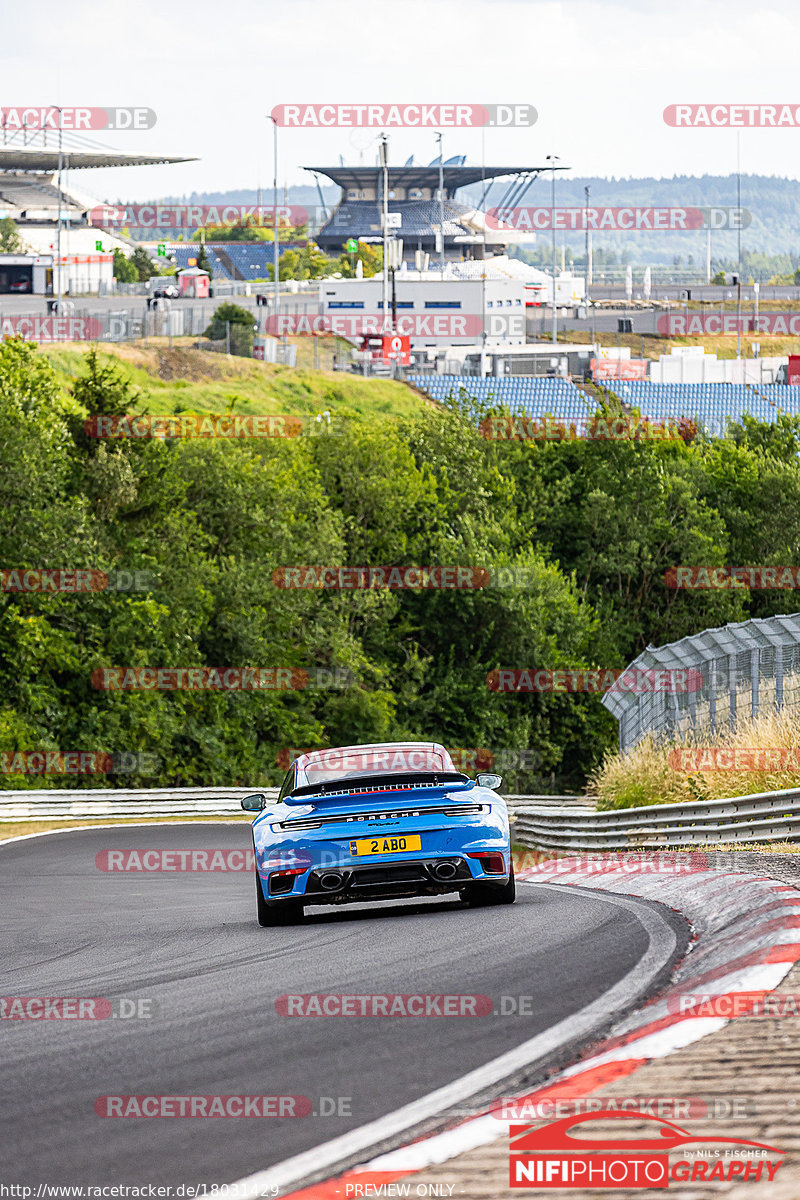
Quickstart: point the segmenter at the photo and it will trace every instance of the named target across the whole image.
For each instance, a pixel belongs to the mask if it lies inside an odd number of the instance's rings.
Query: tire
[[[262,927],[289,926],[303,919],[304,907],[301,902],[293,901],[287,901],[274,905],[268,904],[264,897],[260,879],[256,868],[255,877],[258,924]]]
[[[498,887],[481,883],[472,885],[464,890],[464,897],[471,907],[485,907],[501,905],[509,905],[514,903],[516,894],[514,869],[512,861],[508,882]]]

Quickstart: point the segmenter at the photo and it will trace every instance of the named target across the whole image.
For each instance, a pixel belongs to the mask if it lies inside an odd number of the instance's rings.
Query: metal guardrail
[[[517,808],[513,839],[523,844],[545,849],[586,851],[704,845],[735,842],[800,841],[800,788],[720,800],[700,801],[683,804],[664,804],[612,811],[599,812],[588,809],[522,804]]]
[[[554,795],[510,794],[504,796],[510,815],[514,815],[523,807],[535,804],[538,808],[554,809],[583,809],[588,807],[591,812],[593,804],[590,798],[574,795],[559,796]]]
[[[514,841],[543,849],[588,851],[699,845],[722,842],[800,841],[800,789],[681,804],[665,804],[613,811],[595,811],[591,798],[577,796],[509,795],[505,797],[514,825]],[[0,793],[0,823],[54,819],[153,818],[191,816],[243,816],[239,802],[243,796],[262,790],[272,801],[277,798],[278,788],[221,787],[215,788],[141,789],[31,790]]]
[[[59,818],[84,818],[182,816],[230,816],[242,813],[240,802],[242,797],[261,790],[271,799],[277,798],[278,788],[232,787],[214,788],[142,789],[31,790],[0,793],[0,824],[5,822]]]
[[[242,797],[261,791],[271,800],[276,800],[278,788],[238,787],[219,788],[50,790],[46,789],[6,792],[0,792],[0,823],[55,818],[83,818],[183,816],[222,816],[243,815],[239,803]],[[551,796],[513,795],[505,797],[511,813],[523,805],[534,803],[543,807],[550,805],[560,809],[585,803],[578,796],[555,797]]]

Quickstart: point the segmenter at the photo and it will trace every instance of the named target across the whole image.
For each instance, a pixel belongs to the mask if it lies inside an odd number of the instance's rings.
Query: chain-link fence
[[[662,647],[650,647],[632,662],[603,698],[603,704],[619,721],[619,746],[622,753],[647,736],[680,740],[704,732],[712,734],[726,725],[734,729],[736,722],[771,710],[792,709],[800,705],[800,613],[746,621],[703,632]]]

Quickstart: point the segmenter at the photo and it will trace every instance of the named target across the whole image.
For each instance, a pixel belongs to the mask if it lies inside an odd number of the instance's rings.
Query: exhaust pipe
[[[432,868],[432,873],[437,880],[444,881],[449,881],[455,878],[458,872],[456,864],[449,862],[436,863]]]
[[[321,876],[319,881],[322,889],[327,891],[331,891],[335,890],[341,886],[343,882],[343,876],[337,872],[327,872]]]

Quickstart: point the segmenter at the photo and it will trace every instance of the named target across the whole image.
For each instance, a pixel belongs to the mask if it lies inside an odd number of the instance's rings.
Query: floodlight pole
[[[58,162],[57,177],[58,199],[57,240],[57,249],[56,253],[57,261],[57,312],[60,316],[62,292],[61,240],[62,220],[62,193],[61,189],[63,160],[62,147],[62,109],[56,106],[59,114],[58,137]]]
[[[481,276],[481,333],[480,378],[486,378],[486,344],[487,340],[486,323],[486,262],[487,254],[486,231],[486,221],[485,216],[482,223],[482,236],[483,240],[482,249]],[[485,126],[481,130],[482,156],[481,160],[482,190],[482,197],[486,196],[485,163]]]
[[[737,360],[741,358],[741,281],[742,261],[741,238],[741,220],[737,219],[737,253],[738,263],[737,286]],[[737,131],[737,218],[741,212],[741,182],[740,159],[740,135]]]
[[[556,253],[555,210],[555,179],[556,163],[560,157],[553,155],[548,155],[545,160],[551,163],[551,219],[552,241],[552,271],[553,275],[552,292],[552,343],[557,344],[557,320],[556,287],[557,262]]]
[[[585,199],[584,213],[585,235],[585,302],[588,311],[589,297],[590,270],[589,263],[589,237],[588,210],[589,204],[590,188],[588,185],[584,187]]]
[[[443,136],[440,131],[436,136],[439,146],[439,215],[440,237],[440,270],[442,278],[444,278],[445,263],[444,250],[444,215],[443,192]]]
[[[278,206],[277,202],[278,174],[278,126],[276,118],[270,113],[270,118],[273,123],[273,155],[274,161],[273,184],[273,239],[274,303],[275,331],[277,336],[278,328],[279,292],[279,255],[278,232]]]
[[[382,283],[383,305],[383,323],[387,320],[389,309],[389,280],[388,249],[389,241],[388,218],[388,139],[384,133],[381,137],[379,149],[379,159],[382,169],[382,213],[383,235],[383,274]]]

